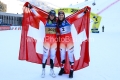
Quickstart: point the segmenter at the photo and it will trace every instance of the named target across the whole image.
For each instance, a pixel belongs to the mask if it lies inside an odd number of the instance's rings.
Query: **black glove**
[[[84,13],[87,13],[88,11],[87,7],[84,8]]]
[[[29,4],[25,7],[28,7],[30,9],[33,7],[31,6],[33,5]]]

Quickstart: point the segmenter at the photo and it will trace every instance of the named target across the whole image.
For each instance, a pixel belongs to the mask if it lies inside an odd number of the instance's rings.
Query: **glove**
[[[87,13],[88,12],[88,8],[86,6],[84,9],[84,13]]]
[[[23,5],[26,7],[28,6],[29,2],[27,2]]]
[[[33,5],[29,4],[25,7],[28,7],[30,9],[33,7],[31,6]]]

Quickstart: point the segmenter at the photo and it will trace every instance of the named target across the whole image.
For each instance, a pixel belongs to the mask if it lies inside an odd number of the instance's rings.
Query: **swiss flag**
[[[23,12],[22,29],[21,40],[20,45],[19,60],[25,60],[31,62],[40,64],[42,63],[43,45],[44,38],[45,34],[45,24],[47,20],[46,18],[48,17],[48,13],[43,10],[36,7],[32,5],[35,10],[37,13],[37,15],[33,14],[33,12],[28,8],[25,6],[29,4],[30,3],[26,2],[23,8]],[[72,36],[74,43],[74,60],[75,58],[74,70],[78,70],[83,68],[89,66],[89,60],[90,62],[89,55],[89,32],[90,14],[90,7],[86,7],[88,10],[86,14],[83,14],[84,10],[85,9],[82,9],[73,14],[72,14],[65,19],[71,24],[71,30]],[[57,50],[55,64],[56,67],[60,67],[61,65],[59,45],[60,44],[58,41]],[[68,73],[69,73],[70,69],[70,67],[69,63],[68,54],[66,54],[65,72]],[[49,65],[50,60],[48,57],[47,64]]]
[[[71,31],[74,44],[74,57],[75,61],[74,66],[74,70],[78,70],[86,67],[89,66],[90,59],[89,56],[89,28],[90,24],[89,26],[90,20],[90,14],[91,8],[87,6],[86,7],[69,16],[65,19],[67,19],[70,24],[71,22]],[[67,56],[66,60],[67,58],[67,62],[65,67],[66,73],[69,73],[70,70],[68,69],[70,69],[69,60]],[[83,13],[85,9],[86,8],[87,8],[87,12],[85,13]]]

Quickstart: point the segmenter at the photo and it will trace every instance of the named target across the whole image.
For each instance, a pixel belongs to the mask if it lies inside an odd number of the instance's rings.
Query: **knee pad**
[[[49,51],[50,50],[44,47],[43,48],[43,58],[42,63],[45,63],[48,57]]]
[[[68,50],[68,54],[69,60],[70,62],[74,62],[74,56],[73,58],[74,51],[74,47],[73,47],[69,49]]]
[[[50,49],[50,59],[52,59],[54,64],[54,61],[56,54],[56,48],[52,49]]]
[[[66,49],[62,49],[61,47],[60,52],[61,58],[61,62],[66,59],[65,58]]]

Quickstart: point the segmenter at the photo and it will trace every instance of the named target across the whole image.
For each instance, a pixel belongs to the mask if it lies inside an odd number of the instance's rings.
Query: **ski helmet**
[[[49,15],[57,16],[56,15],[56,14],[55,10],[51,10],[49,13]]]

